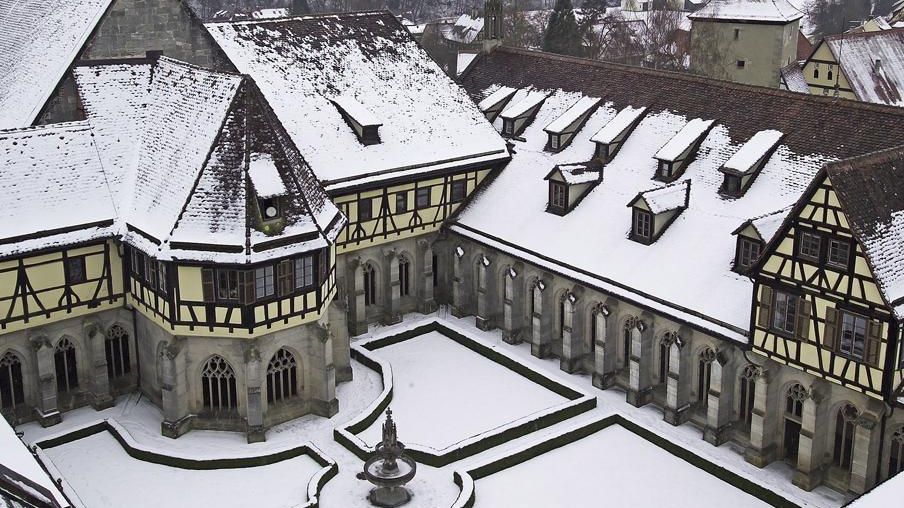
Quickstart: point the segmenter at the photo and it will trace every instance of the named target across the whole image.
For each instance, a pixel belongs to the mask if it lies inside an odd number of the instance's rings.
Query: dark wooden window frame
[[[431,194],[432,194],[430,187],[425,187],[416,189],[416,196],[415,205],[416,209],[422,209],[429,208],[432,204]]]
[[[450,195],[450,202],[455,203],[463,201],[467,196],[467,179],[461,179],[459,180],[453,180],[451,184]]]
[[[373,198],[362,198],[358,200],[357,208],[358,210],[358,220],[359,222],[373,219]]]
[[[404,213],[408,211],[408,192],[406,191],[396,192],[396,204],[395,213]]]
[[[569,188],[566,183],[554,180],[549,180],[549,198],[548,211],[561,215],[564,215],[568,210],[569,192]]]
[[[86,256],[75,256],[73,257],[67,257],[64,265],[65,279],[68,285],[80,284],[88,281],[87,280]]]

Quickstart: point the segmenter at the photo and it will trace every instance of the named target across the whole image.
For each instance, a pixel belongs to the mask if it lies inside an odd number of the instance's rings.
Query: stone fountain
[[[403,486],[412,480],[416,472],[416,462],[404,453],[404,444],[398,441],[396,425],[392,418],[391,409],[387,409],[385,421],[382,428],[382,442],[376,446],[374,454],[366,460],[363,472],[358,475],[359,478],[365,479],[375,486],[370,492],[368,498],[371,504],[375,506],[389,508],[401,506],[410,501],[413,494]]]

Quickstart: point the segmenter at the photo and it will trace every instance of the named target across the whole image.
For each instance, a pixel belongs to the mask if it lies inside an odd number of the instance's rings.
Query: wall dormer
[[[626,139],[640,122],[647,111],[646,107],[634,108],[628,106],[623,109],[592,137],[590,141],[594,142],[596,147],[594,156],[601,162],[606,163],[612,160],[618,152]]]
[[[564,215],[571,211],[602,179],[602,166],[596,163],[589,162],[584,163],[555,165],[554,169],[543,178],[549,182],[549,199],[546,211],[558,215]]]
[[[593,97],[582,97],[563,114],[547,126],[544,130],[548,136],[548,140],[545,149],[554,152],[559,152],[568,146],[576,134],[583,126],[587,120],[600,104],[601,100]]]
[[[698,118],[690,121],[653,156],[658,162],[657,170],[653,179],[664,182],[673,182],[682,176],[687,166],[692,160],[704,138],[714,124],[713,120],[703,120]]]
[[[270,154],[252,153],[250,160],[248,173],[256,198],[261,221],[265,226],[261,228],[268,230],[273,228],[266,225],[283,219],[283,210],[285,198],[288,193],[281,176]]]
[[[736,251],[732,269],[739,273],[746,273],[756,264],[764,250],[767,243],[778,230],[782,223],[787,212],[787,208],[745,221],[731,233],[737,237],[736,246]]]
[[[627,206],[632,209],[632,222],[629,238],[643,244],[653,244],[687,207],[689,202],[691,183],[689,179],[673,184],[639,193]]]
[[[509,103],[518,89],[502,86],[478,103],[478,109],[484,114],[488,121],[492,123]]]
[[[533,120],[547,97],[546,93],[539,91],[529,91],[526,96],[516,103],[505,109],[500,115],[503,122],[502,131],[503,136],[513,137],[520,136],[523,131]]]
[[[379,134],[379,128],[382,124],[367,108],[350,95],[342,95],[333,99],[332,101],[343,118],[351,128],[362,144],[367,145],[379,144],[381,142]]]
[[[759,131],[743,145],[720,169],[723,174],[723,182],[718,192],[723,196],[736,198],[742,196],[753,182],[766,162],[772,154],[783,136],[781,132],[773,130]]]

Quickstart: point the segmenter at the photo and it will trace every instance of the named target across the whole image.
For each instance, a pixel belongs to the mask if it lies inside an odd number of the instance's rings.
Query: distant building
[[[776,87],[780,84],[780,69],[796,61],[800,23],[803,14],[786,0],[713,0],[704,7],[688,16],[692,20],[690,69],[697,74],[748,84]]]

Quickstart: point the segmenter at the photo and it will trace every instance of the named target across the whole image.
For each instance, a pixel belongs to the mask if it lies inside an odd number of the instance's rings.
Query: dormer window
[[[596,110],[601,100],[593,97],[582,97],[566,111],[543,130],[549,135],[547,150],[555,152],[560,151],[568,146],[576,134],[583,126],[592,113]]]
[[[733,265],[733,270],[739,273],[746,273],[756,264],[763,252],[767,241],[773,236],[780,226],[787,210],[781,210],[769,214],[745,221],[732,234],[737,236],[736,250]]]
[[[343,118],[353,131],[363,145],[371,145],[380,143],[379,128],[382,124],[375,115],[351,95],[340,95],[332,101]]]
[[[739,236],[737,250],[737,255],[735,261],[735,267],[737,271],[745,272],[755,264],[759,257],[764,246],[763,242],[747,237]]]
[[[653,156],[659,161],[655,179],[660,181],[669,182],[673,181],[680,177],[695,155],[696,151],[711,128],[714,122],[710,120],[703,120],[698,118],[690,121]]]
[[[545,179],[549,181],[549,198],[546,211],[558,215],[564,215],[574,208],[602,179],[602,168],[598,163],[589,163],[565,164],[555,166],[551,172],[546,175]]]
[[[519,136],[535,117],[547,97],[545,93],[538,91],[529,91],[526,96],[516,103],[506,108],[500,115],[503,121],[503,134],[510,136]]]
[[[628,205],[632,210],[632,225],[629,238],[640,243],[649,244],[654,243],[688,206],[690,193],[690,179],[677,183],[639,193]]]
[[[502,86],[478,103],[478,108],[485,116],[490,123],[494,122],[495,120],[510,101],[518,90],[510,87]]]
[[[249,176],[257,198],[258,207],[261,217],[264,222],[276,220],[282,218],[282,205],[281,198],[289,193],[270,154],[254,153],[251,157],[249,168]]]
[[[773,130],[759,131],[743,145],[720,169],[724,176],[719,192],[722,196],[738,198],[743,195],[753,182],[778,145],[779,141],[784,136],[781,132]]]
[[[626,139],[634,129],[640,122],[647,110],[646,108],[633,108],[629,106],[624,108],[590,139],[596,144],[595,157],[604,163],[610,161],[616,155]]]

